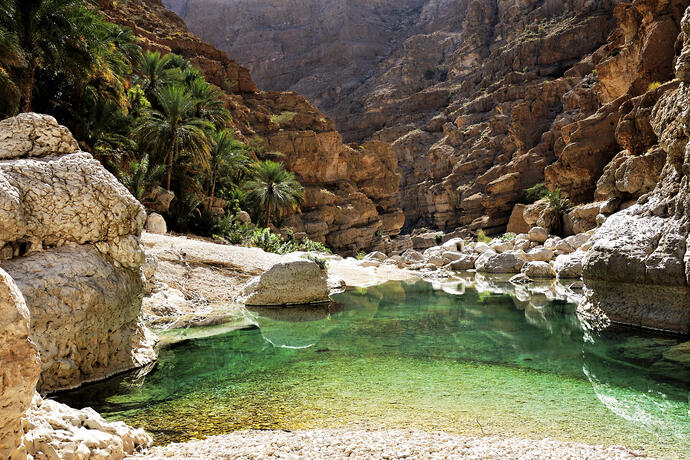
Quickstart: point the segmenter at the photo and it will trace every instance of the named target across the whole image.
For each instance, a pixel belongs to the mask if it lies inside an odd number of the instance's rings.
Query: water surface
[[[256,309],[250,312],[259,327],[186,341],[161,350],[158,365],[148,373],[130,373],[62,395],[58,399],[78,407],[91,406],[111,419],[122,420],[150,431],[158,443],[185,440],[242,429],[375,428],[415,428],[467,434],[533,437],[601,444],[623,444],[661,457],[680,458],[690,453],[690,364],[679,362],[686,339],[613,326],[602,332],[589,330],[575,313],[575,305],[536,295],[529,297],[485,292],[446,285],[445,292],[427,283],[390,282],[385,285],[339,294],[336,303],[318,308]]]

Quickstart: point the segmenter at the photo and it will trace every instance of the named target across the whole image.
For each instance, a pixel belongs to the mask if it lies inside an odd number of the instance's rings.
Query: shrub
[[[265,251],[280,254],[285,254],[298,251],[326,253],[331,254],[331,250],[321,243],[306,238],[302,241],[298,241],[293,238],[291,234],[286,238],[271,232],[270,229],[258,229],[254,231],[250,239],[250,244],[255,247],[259,247]]]
[[[363,260],[365,258],[366,254],[362,251],[361,251],[357,253],[356,258],[359,260]]]
[[[656,81],[649,84],[647,89],[648,91],[652,91],[655,90],[661,86],[661,82]]]
[[[483,230],[484,229],[480,229],[477,234],[477,242],[484,243],[489,243],[493,240],[491,238],[487,236]]]
[[[524,190],[524,196],[526,201],[531,204],[545,197],[549,191],[546,187],[544,183],[539,183]]]
[[[312,261],[318,265],[322,270],[326,270],[328,267],[328,261],[324,257],[320,257],[312,254],[306,254],[305,258]]]
[[[443,239],[443,235],[441,234],[436,234],[435,237],[435,241],[437,245],[440,245],[442,243]]]
[[[552,192],[548,190],[545,196],[549,202],[549,208],[554,211],[558,212],[560,214],[567,212],[571,209],[571,205],[570,201],[566,196],[562,196],[560,188],[557,188]]]
[[[516,234],[514,233],[509,233],[511,232],[507,233],[506,233],[501,236],[501,239],[505,241],[509,241],[514,239],[516,238]]]

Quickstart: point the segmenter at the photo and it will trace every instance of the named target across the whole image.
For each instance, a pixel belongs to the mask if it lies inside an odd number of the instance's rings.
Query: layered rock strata
[[[190,33],[181,19],[164,7],[160,0],[135,0],[127,2],[98,0],[99,9],[112,21],[130,27],[141,40],[142,47],[167,53],[172,52],[186,57],[213,83],[225,92],[236,132],[245,140],[260,143],[265,150],[282,152],[283,160],[307,189],[306,201],[302,207],[302,213],[292,217],[288,223],[300,232],[305,232],[312,239],[324,242],[338,251],[353,252],[383,244],[390,237],[399,233],[404,221],[404,217],[394,197],[398,190],[399,180],[396,155],[387,146],[373,142],[358,146],[345,146],[332,121],[299,94],[292,92],[258,91],[247,70],[218,50]]]
[[[50,117],[36,114],[23,114],[17,117],[0,122],[0,153],[0,267],[7,271],[22,292],[31,315],[31,337],[38,347],[41,358],[41,376],[37,389],[47,392],[74,387],[149,363],[157,358],[153,348],[157,340],[139,320],[143,286],[140,268],[145,258],[138,239],[146,218],[143,208],[115,178],[87,153],[79,152],[76,143],[67,130]]]
[[[402,175],[398,200],[407,217],[406,227],[431,226],[447,230],[460,226],[497,232],[504,231],[511,215],[515,215],[513,229],[523,233],[527,228],[513,207],[526,188],[544,180],[551,189],[561,188],[577,206],[595,200],[602,203],[574,210],[565,225],[567,234],[594,229],[598,213],[610,214],[625,207],[655,186],[663,165],[662,152],[651,148],[656,140],[647,120],[660,92],[656,88],[673,77],[673,62],[677,52],[676,39],[687,0],[560,0],[492,1],[448,0],[408,0],[401,2],[308,2],[298,9],[292,2],[189,0],[167,0],[168,5],[183,16],[191,28],[250,67],[264,86],[299,90],[335,119],[346,140],[375,139],[392,143]]]

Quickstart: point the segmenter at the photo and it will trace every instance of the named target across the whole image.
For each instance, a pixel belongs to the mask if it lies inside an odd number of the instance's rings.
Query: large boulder
[[[26,458],[21,420],[31,403],[36,383],[39,377],[40,365],[37,348],[29,338],[30,329],[29,322],[30,316],[23,297],[16,285],[7,273],[0,268],[0,458],[9,459]]]
[[[276,264],[261,275],[251,280],[244,288],[240,299],[246,306],[281,306],[305,304],[328,302],[330,292],[328,284],[328,277],[327,270],[322,268],[316,263],[308,259],[295,257],[289,257],[284,261]]]
[[[507,252],[501,253],[496,253],[492,251],[487,251],[478,258],[475,263],[475,268],[480,272],[503,274],[515,273],[519,273],[526,262],[526,258],[524,254]]]
[[[75,387],[86,382],[103,379],[120,372],[145,365],[155,359],[154,346],[157,338],[143,325],[140,314],[143,291],[143,280],[140,272],[115,265],[111,259],[90,245],[73,247],[65,246],[3,262],[4,268],[12,277],[23,294],[31,312],[31,335],[41,354],[41,377],[37,389],[45,392]]]
[[[5,160],[0,162],[0,248],[4,257],[0,264],[12,277],[22,293],[31,316],[31,338],[38,346],[41,356],[42,373],[38,388],[46,392],[69,388],[155,361],[155,338],[145,327],[139,317],[144,289],[141,266],[145,259],[139,238],[146,218],[143,207],[115,178],[87,153],[81,152],[68,130],[58,125],[52,117],[34,114],[24,114],[1,122],[7,129],[0,129],[0,153]]]
[[[554,269],[555,269],[559,279],[578,279],[582,277],[582,261],[585,255],[584,251],[577,251],[571,254],[562,254],[557,257],[554,262]]]

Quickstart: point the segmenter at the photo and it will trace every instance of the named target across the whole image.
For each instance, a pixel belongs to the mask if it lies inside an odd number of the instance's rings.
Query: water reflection
[[[183,342],[162,350],[158,366],[148,376],[125,375],[60,396],[63,401],[78,406],[90,405],[100,411],[156,430],[167,424],[203,426],[206,434],[256,427],[293,428],[295,423],[333,413],[336,420],[344,418],[393,419],[399,413],[403,423],[411,422],[407,410],[418,420],[441,419],[444,424],[462,423],[462,413],[478,405],[495,420],[506,420],[506,427],[519,433],[528,418],[541,436],[582,429],[575,421],[586,404],[589,419],[580,423],[597,427],[594,431],[572,435],[593,437],[605,429],[629,442],[639,435],[630,422],[647,425],[657,439],[666,438],[669,446],[690,446],[688,390],[690,363],[678,359],[685,347],[682,339],[620,327],[595,332],[574,311],[579,294],[555,283],[516,287],[506,279],[475,276],[441,282],[395,282],[338,294],[331,305],[278,309],[252,308],[249,314],[256,328]],[[158,439],[177,440],[181,435],[167,433]],[[390,395],[396,395],[395,406],[391,406]],[[314,411],[301,415],[312,404]]]

